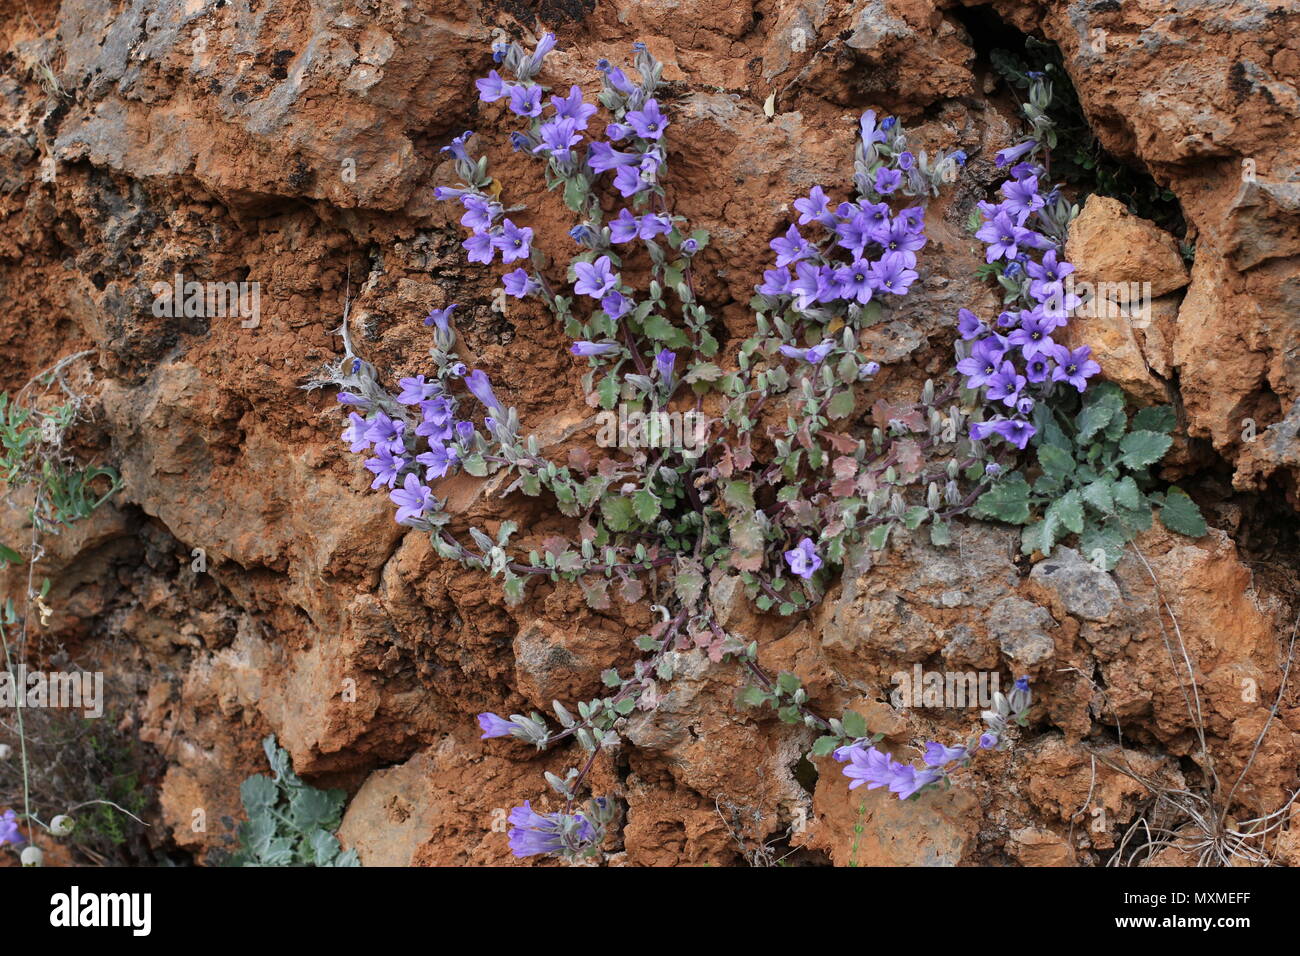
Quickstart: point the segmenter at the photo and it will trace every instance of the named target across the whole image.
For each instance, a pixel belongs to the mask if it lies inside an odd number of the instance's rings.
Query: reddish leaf
[[[881,399],[872,406],[872,415],[878,427],[887,429],[891,421],[901,421],[910,431],[924,431],[927,423],[924,414],[914,405],[895,405]]]
[[[589,607],[595,610],[608,610],[611,606],[608,592],[609,581],[602,577],[591,575],[585,575],[579,579],[585,597]]]
[[[903,476],[908,477],[914,476],[921,471],[923,460],[922,450],[919,443],[910,439],[896,441],[894,448],[898,469]]]
[[[591,458],[587,451],[580,447],[569,450],[568,459],[570,467],[583,473],[589,472],[591,465]]]
[[[619,589],[619,595],[624,602],[630,604],[635,604],[641,601],[644,595],[644,586],[638,577],[631,576],[624,579]]]
[[[725,478],[730,478],[733,473],[733,460],[731,451],[727,450],[722,454],[717,463],[716,467],[720,475]]]
[[[820,437],[824,438],[835,450],[843,454],[852,454],[858,449],[858,441],[852,437],[823,430],[818,433]]]

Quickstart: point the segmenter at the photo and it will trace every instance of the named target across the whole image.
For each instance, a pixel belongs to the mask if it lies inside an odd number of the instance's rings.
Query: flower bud
[[[20,856],[21,865],[24,867],[39,867],[43,866],[43,851],[38,847],[30,845],[23,849]]]
[[[946,483],[944,493],[945,501],[950,505],[958,505],[961,501],[961,494],[959,486],[955,480],[951,480]]]
[[[76,822],[71,816],[62,814],[54,817],[49,826],[49,830],[54,836],[63,837],[70,835],[75,828]]]
[[[1008,701],[1012,714],[1019,715],[1029,708],[1032,701],[1032,694],[1027,676],[1023,676],[1015,682],[1014,687],[1009,696]]]
[[[993,711],[985,711],[980,715],[992,732],[999,734],[1005,731],[1006,725],[1005,719],[1000,715]]]

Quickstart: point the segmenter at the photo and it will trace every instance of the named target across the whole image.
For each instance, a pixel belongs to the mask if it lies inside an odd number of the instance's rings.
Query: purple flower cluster
[[[610,93],[623,104],[618,121],[607,124],[605,134],[608,141],[591,141],[584,157],[579,157],[579,146],[598,107],[585,102],[580,86],[571,86],[568,96],[550,96],[552,115],[548,116],[542,102],[543,88],[530,82],[512,83],[503,79],[495,70],[476,82],[482,102],[493,102],[506,98],[512,111],[533,120],[530,130],[512,134],[514,148],[550,158],[561,175],[570,179],[581,173],[592,180],[606,172],[614,172],[614,185],[625,199],[656,185],[664,157],[662,140],[669,123],[653,95],[653,81],[645,80],[639,87],[631,83],[623,72],[602,60],[597,65],[606,89],[603,99]],[[613,241],[626,241],[638,235],[647,239],[657,226],[640,222],[629,235],[625,219],[618,234],[627,237]],[[638,69],[650,71],[653,60],[638,46]],[[554,47],[554,37],[548,34],[544,41],[547,52]],[[628,149],[617,150],[611,144],[627,141]],[[671,231],[670,222],[662,231]]]
[[[363,464],[374,476],[371,488],[390,488],[390,499],[397,505],[396,522],[421,527],[426,516],[440,507],[428,484],[446,476],[471,451],[478,436],[473,422],[456,418],[458,402],[448,394],[442,382],[419,375],[400,379],[400,392],[380,403],[351,392],[339,392],[338,401],[348,407],[370,409],[367,418],[351,410],[348,414],[348,424],[340,436],[353,453],[371,453]],[[494,416],[501,417],[502,409],[484,372],[477,370],[464,377],[466,386],[491,414],[484,420],[491,428]],[[443,330],[453,306],[432,312],[425,323],[436,324]]]
[[[567,814],[557,812],[540,814],[532,810],[530,801],[525,801],[523,806],[513,808],[507,818],[512,827],[507,835],[513,855],[520,858],[542,854],[577,853],[592,846],[600,836],[600,828],[592,824],[583,813]]]
[[[869,790],[884,787],[905,800],[931,785],[945,780],[956,765],[966,765],[977,751],[1004,748],[1007,744],[1003,738],[1012,722],[1023,727],[1033,699],[1028,676],[1022,676],[1015,681],[1011,694],[994,693],[994,710],[981,713],[988,729],[977,737],[970,738],[965,746],[948,747],[937,741],[928,742],[923,753],[923,766],[919,768],[896,760],[889,754],[876,748],[869,739],[860,738],[833,751],[834,758],[845,765],[842,773],[851,779],[850,790],[866,783]]]
[[[989,419],[971,425],[971,438],[981,441],[995,435],[1023,450],[1037,430],[1029,421],[1038,399],[1045,397],[1060,382],[1084,392],[1088,379],[1100,371],[1087,345],[1073,350],[1055,341],[1052,335],[1065,326],[1080,301],[1064,283],[1075,267],[1059,259],[1059,241],[1033,227],[1049,225],[1048,210],[1056,202],[1055,194],[1044,196],[1039,186],[1040,166],[1023,161],[1011,168],[1012,177],[1002,184],[1000,203],[979,203],[982,224],[975,235],[986,245],[986,263],[999,265],[1004,285],[1019,290],[1025,308],[1006,308],[998,315],[995,329],[966,308],[958,311],[958,330],[969,351],[956,365],[969,389],[982,391],[985,402],[996,410]],[[1014,162],[1035,148],[1033,140],[998,154],[999,166]]]
[[[794,203],[800,212],[799,226],[815,222],[828,232],[834,243],[815,243],[804,237],[796,224],[769,244],[776,254],[776,268],[765,270],[763,283],[756,287],[762,295],[790,299],[796,311],[809,312],[819,305],[832,310],[853,304],[861,307],[878,295],[905,295],[918,277],[915,271],[916,252],[925,245],[922,208],[914,207],[893,218],[887,203],[865,204],[844,202],[831,212],[821,187],[814,187],[809,196]],[[835,260],[829,253],[841,249],[847,261]]]
[[[605,125],[605,140],[583,138],[599,108],[585,101],[581,87],[571,86],[566,96],[551,95],[548,108],[543,102],[544,88],[533,81],[556,40],[548,33],[531,55],[514,43],[496,47],[496,59],[516,74],[515,82],[494,70],[476,82],[481,102],[505,101],[512,112],[532,120],[528,129],[512,133],[513,148],[546,158],[553,177],[566,184],[566,201],[592,219],[571,229],[571,238],[594,252],[574,264],[575,294],[594,298],[609,319],[618,320],[635,307],[611,266],[610,246],[640,240],[651,242],[675,232],[674,217],[656,211],[638,215],[624,207],[602,228],[600,207],[588,204],[592,186],[606,173],[611,173],[613,186],[625,198],[640,204],[658,190],[665,159],[664,134],[670,124],[654,95],[662,69],[642,43],[634,46],[641,83],[633,83],[623,71],[602,60],[596,64],[604,85],[599,99],[615,120]],[[455,155],[463,182],[459,188],[439,187],[433,191],[437,200],[458,199],[466,210],[460,222],[472,230],[464,245],[470,261],[489,264],[499,252],[504,265],[531,258],[533,232],[503,218],[504,208],[486,188],[491,183],[464,150],[468,132],[445,148]],[[542,275],[521,265],[502,277],[506,294],[520,299],[539,294],[551,301],[551,291]],[[684,255],[693,255],[699,243],[689,238],[679,244]],[[575,354],[604,354],[575,350]]]
[[[864,306],[878,296],[904,296],[918,277],[915,268],[918,252],[926,243],[923,206],[911,206],[895,214],[887,201],[904,184],[904,175],[914,171],[914,156],[905,149],[890,149],[887,142],[902,147],[901,131],[889,117],[877,127],[873,110],[862,116],[862,142],[859,146],[859,201],[834,204],[821,186],[814,186],[807,196],[794,201],[799,221],[769,243],[776,256],[775,267],[766,271],[757,292],[790,304],[797,312],[812,313],[822,309],[832,312]],[[815,224],[823,230],[823,239],[806,238],[800,228]]]
[[[461,191],[459,197],[465,212],[460,221],[471,230],[471,235],[463,243],[469,261],[487,264],[492,263],[496,254],[500,253],[502,263],[507,264],[530,257],[533,232],[531,228],[517,226],[508,217],[497,223],[502,214],[501,204],[486,196],[468,191]]]
[[[889,203],[898,195],[928,195],[929,182],[916,157],[907,149],[905,132],[892,116],[877,123],[876,112],[869,110],[860,117],[860,135],[855,151],[856,201],[835,203],[820,184],[792,203],[799,219],[769,243],[775,255],[775,267],[764,271],[764,280],[755,290],[767,299],[763,308],[779,315],[793,309],[795,325],[821,324],[842,316],[849,328],[842,339],[825,336],[814,345],[802,346],[786,342],[776,346],[779,356],[817,368],[839,350],[854,354],[852,330],[866,305],[886,297],[906,295],[917,279],[917,253],[926,245],[924,205],[914,205],[895,211]],[[792,575],[809,580],[824,563],[812,538],[806,536],[782,555]],[[878,362],[860,363],[857,379],[865,380],[880,372]],[[962,163],[965,157],[955,153],[943,161]],[[813,226],[820,227],[820,237],[803,234]]]
[[[886,787],[902,799],[907,799],[928,785],[942,779],[943,772],[935,768],[927,768],[919,771],[911,765],[894,760],[889,754],[875,748],[848,747],[842,758],[848,762],[843,773],[852,779],[848,789],[852,790],[865,783],[871,789]]]
[[[931,784],[939,782],[946,777],[952,764],[967,760],[971,752],[965,747],[948,747],[933,741],[927,744],[923,757],[924,767],[920,768],[899,761],[873,746],[869,747],[854,744],[839,748],[834,755],[837,760],[847,764],[842,772],[853,781],[849,786],[850,791],[866,783],[869,790],[885,786],[902,800],[909,798]],[[988,749],[996,745],[997,739],[993,734],[983,734],[978,744],[981,749]]]

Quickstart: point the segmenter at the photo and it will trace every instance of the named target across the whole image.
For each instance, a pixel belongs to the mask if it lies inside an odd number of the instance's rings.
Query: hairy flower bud
[[[1008,703],[1012,714],[1018,716],[1024,713],[1029,707],[1032,701],[1032,693],[1029,687],[1029,677],[1023,676],[1016,681],[1013,689],[1008,697]]]

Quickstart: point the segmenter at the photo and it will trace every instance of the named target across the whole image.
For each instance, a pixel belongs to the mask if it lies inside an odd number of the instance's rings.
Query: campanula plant
[[[821,717],[795,674],[770,675],[759,665],[757,644],[721,627],[712,603],[715,584],[734,577],[760,609],[795,614],[815,604],[853,553],[925,527],[933,544],[947,544],[954,518],[967,512],[1023,523],[1049,492],[1025,491],[1024,518],[999,504],[1026,480],[1016,466],[1030,441],[1057,434],[1044,423],[1054,396],[1084,392],[1097,370],[1086,349],[1061,352],[1052,334],[1074,306],[1061,284],[1069,269],[1058,255],[1071,212],[1056,190],[1042,196],[1032,141],[1006,152],[1014,171],[999,203],[982,206],[989,273],[1006,291],[1008,308],[995,324],[962,310],[956,370],[943,384],[927,383],[913,404],[869,399],[881,364],[863,351],[864,332],[920,287],[927,201],[967,160],[962,152],[915,150],[898,121],[866,111],[857,130],[851,194],[820,184],[794,202],[795,213],[771,240],[772,261],[756,288],[754,333],[722,358],[713,319],[696,294],[694,269],[710,238],[672,210],[665,185],[674,118],[658,62],[637,43],[631,72],[600,60],[595,104],[578,85],[556,91],[539,82],[555,40],[549,34],[531,52],[512,42],[494,47],[495,68],[476,83],[480,99],[514,118],[513,148],[534,158],[546,188],[558,192],[574,218],[568,264],[550,262],[518,206],[511,206],[468,131],[446,146],[460,183],[435,189],[435,198],[458,205],[468,260],[499,269],[505,295],[542,302],[568,337],[592,406],[632,408],[646,415],[690,411],[704,422],[692,446],[610,448],[600,461],[578,449],[562,464],[550,461],[482,370],[469,370],[457,353],[455,304],[431,311],[431,370],[390,384],[354,348],[345,319],[343,359],[320,384],[336,385],[349,420],[342,437],[393,500],[397,522],[428,532],[438,553],[498,578],[510,603],[524,599],[528,581],[576,582],[593,609],[652,598],[662,618],[635,642],[645,656],[625,672],[605,671],[606,693],[570,708],[554,701],[552,721],[540,714],[478,715],[483,738],[510,738],[544,749],[572,738],[586,757],[564,775],[546,774],[563,808],[545,813],[527,803],[511,812],[510,846],[517,855],[594,856],[619,816],[614,799],[584,796],[585,781],[600,754],[617,743],[632,712],[653,710],[674,670],[675,652],[698,647],[714,662],[735,661],[752,679],[741,702],[773,707],[782,720],[818,730],[814,755],[836,755],[854,781],[908,798],[944,782],[979,751],[1007,746],[1010,725],[1025,725],[1030,699],[1026,677],[985,716],[986,730],[959,747],[930,742],[920,769],[883,754],[859,713]],[[577,524],[577,534],[513,543],[519,528],[504,521],[493,536],[474,526],[458,538],[434,487],[456,473],[499,476],[505,491],[546,498]]]
[[[1062,256],[1070,222],[1079,213],[1058,188],[1044,186],[1055,136],[1047,109],[1052,100],[1052,86],[1040,73],[1027,74],[1029,98],[1023,109],[1031,127],[1030,138],[997,154],[996,163],[1011,174],[1000,186],[1000,201],[981,203],[970,224],[985,247],[985,275],[996,280],[1005,296],[996,320],[982,319],[966,308],[959,311],[958,369],[981,411],[969,428],[972,439],[1005,443],[1035,452],[1037,477],[1032,482],[1018,471],[1009,471],[976,502],[975,515],[1024,525],[1022,552],[1050,554],[1057,541],[1075,533],[1086,555],[1105,571],[1115,567],[1130,536],[1150,527],[1155,506],[1160,506],[1162,522],[1171,530],[1195,536],[1205,534],[1206,526],[1194,501],[1177,486],[1161,491],[1147,471],[1170,449],[1176,416],[1171,406],[1143,408],[1129,421],[1122,392],[1114,385],[1093,386],[1092,381],[1101,370],[1087,345],[1072,348],[1059,339],[1081,302],[1069,279],[1075,267]]]

